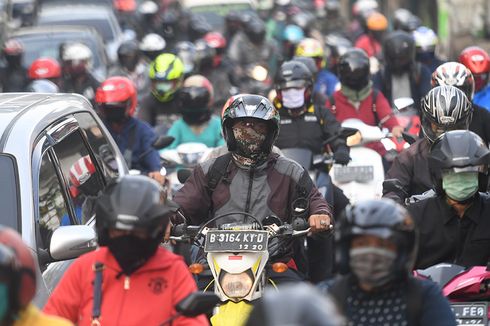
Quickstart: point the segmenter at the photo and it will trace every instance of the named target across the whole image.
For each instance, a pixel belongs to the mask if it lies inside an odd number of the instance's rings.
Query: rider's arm
[[[456,325],[455,318],[448,301],[443,295],[437,284],[430,281],[425,281],[419,281],[422,283],[423,295],[422,294],[423,301],[421,319],[419,325],[422,326],[449,326]]]
[[[335,136],[340,135],[341,130],[341,126],[339,122],[331,111],[324,106],[320,108],[322,114],[321,115],[323,122],[322,126],[323,130],[323,134],[326,140],[331,137]],[[334,152],[340,149],[349,152],[348,148],[346,145],[346,140],[341,137],[337,137],[329,144],[333,147]],[[331,104],[327,101],[326,106]]]
[[[142,147],[140,152],[141,156],[139,159],[141,165],[146,171],[151,172],[160,171],[161,167],[160,158],[158,151],[153,147],[153,143],[154,143],[157,137],[153,130],[150,126],[146,124],[142,124],[142,126],[137,130],[141,130],[140,135],[141,139],[139,143]]]
[[[380,92],[379,91],[376,100],[376,108],[378,115],[379,119],[382,120],[386,117],[393,113],[393,111],[385,96]],[[399,126],[399,123],[395,116],[390,117],[387,121],[383,123],[382,127],[388,128],[390,131],[395,127]]]
[[[411,155],[409,151],[405,150],[398,155],[394,160],[390,168],[386,174],[386,179],[398,179],[405,192],[409,194],[411,181],[413,177],[413,161],[410,156]],[[403,204],[405,199],[406,198],[402,198],[400,193],[390,192],[386,192],[383,189],[383,197],[391,198],[399,203]]]

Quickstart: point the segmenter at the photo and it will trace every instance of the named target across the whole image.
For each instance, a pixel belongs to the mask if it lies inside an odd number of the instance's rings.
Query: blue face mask
[[[0,283],[0,321],[4,319],[8,311],[9,303],[9,292],[7,284],[3,283]]]

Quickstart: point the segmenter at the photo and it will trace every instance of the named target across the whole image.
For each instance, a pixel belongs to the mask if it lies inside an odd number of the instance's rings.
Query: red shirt
[[[363,50],[367,53],[368,57],[376,57],[380,56],[382,49],[382,47],[380,43],[372,37],[371,37],[366,34],[364,34],[359,37],[355,43],[355,47]]]
[[[160,247],[152,258],[143,266],[130,276],[123,275],[118,278],[121,269],[113,256],[105,246],[97,250],[86,254],[78,258],[69,268],[52,294],[44,308],[45,313],[63,317],[80,326],[91,325],[91,320],[93,305],[93,284],[95,277],[95,273],[92,269],[96,261],[104,264],[102,288],[101,325],[160,325],[175,313],[174,306],[189,294],[198,289],[182,258]],[[205,315],[194,318],[179,317],[171,324],[177,326],[194,326],[209,325]]]

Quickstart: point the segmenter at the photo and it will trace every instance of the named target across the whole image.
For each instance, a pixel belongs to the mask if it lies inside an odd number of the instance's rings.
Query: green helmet
[[[149,72],[149,77],[152,83],[151,91],[155,98],[162,102],[166,102],[170,101],[177,90],[181,87],[184,77],[184,65],[178,57],[170,53],[163,53],[155,58],[155,60],[151,62]]]

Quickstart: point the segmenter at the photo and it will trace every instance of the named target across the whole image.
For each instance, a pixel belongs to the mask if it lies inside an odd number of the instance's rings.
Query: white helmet
[[[142,51],[162,51],[165,49],[166,45],[164,38],[159,35],[155,33],[150,33],[146,35],[145,35],[141,41],[139,45],[139,49]]]
[[[412,32],[415,41],[415,45],[418,52],[431,52],[435,51],[435,48],[438,43],[438,38],[435,32],[431,29],[425,26],[421,26]]]
[[[80,64],[81,62],[85,62],[87,66],[87,69],[90,69],[92,64],[92,52],[89,47],[82,43],[72,43],[64,45],[61,58],[65,62],[70,61],[74,65]]]
[[[138,10],[141,14],[146,15],[152,15],[157,13],[159,8],[158,9],[158,5],[155,2],[151,1],[144,1],[138,8]]]

